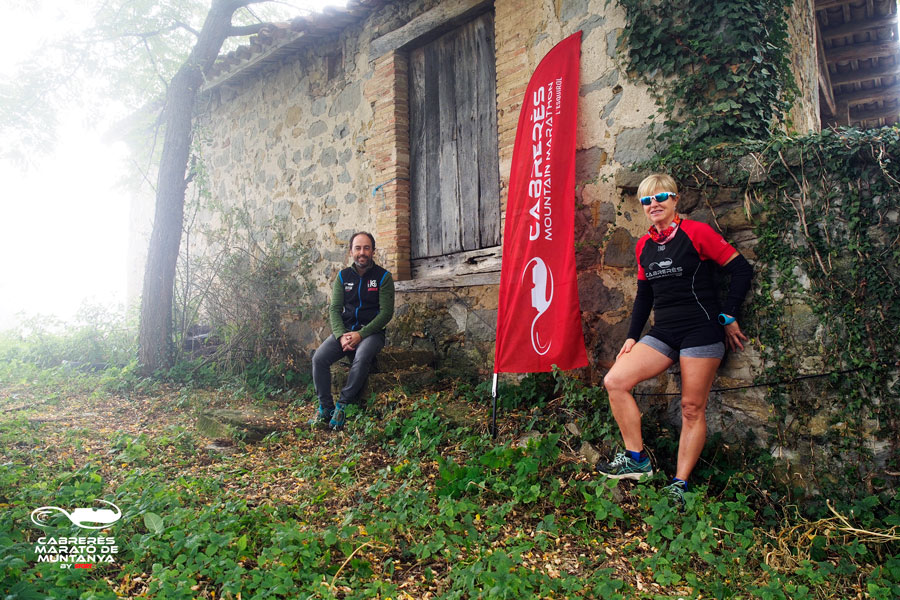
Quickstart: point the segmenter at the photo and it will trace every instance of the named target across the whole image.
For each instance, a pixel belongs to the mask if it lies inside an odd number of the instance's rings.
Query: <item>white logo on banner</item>
[[[526,263],[522,273],[522,280],[531,267],[531,278],[533,285],[531,292],[531,306],[538,311],[531,324],[531,341],[534,351],[539,355],[544,355],[549,351],[551,343],[542,344],[536,327],[539,319],[549,308],[552,302],[554,289],[552,273],[541,258],[535,256]]]

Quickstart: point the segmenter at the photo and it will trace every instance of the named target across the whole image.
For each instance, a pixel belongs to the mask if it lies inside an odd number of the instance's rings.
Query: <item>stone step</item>
[[[399,385],[411,389],[419,389],[433,383],[436,379],[434,367],[436,361],[434,353],[423,350],[410,350],[387,346],[377,356],[367,381],[354,404],[374,393],[379,393],[390,390]],[[339,397],[340,391],[345,384],[351,364],[349,359],[342,359],[332,366],[332,392],[335,399]]]
[[[402,371],[419,367],[433,367],[436,363],[436,358],[433,352],[422,350],[411,350],[392,347],[385,347],[376,357],[374,373],[393,372]]]
[[[353,403],[357,404],[371,395],[388,391],[398,386],[411,390],[418,390],[432,384],[436,381],[435,371],[430,367],[420,367],[416,369],[408,369],[400,371],[370,373],[358,397]],[[333,397],[337,399],[349,373],[349,366],[334,369],[332,373],[332,389]]]
[[[203,435],[214,440],[256,442],[273,432],[286,430],[290,427],[275,412],[257,407],[247,407],[240,409],[213,409],[204,411],[198,416],[196,425],[199,432]]]

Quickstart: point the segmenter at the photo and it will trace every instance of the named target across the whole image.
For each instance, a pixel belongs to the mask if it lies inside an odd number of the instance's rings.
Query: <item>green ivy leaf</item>
[[[148,531],[157,535],[163,533],[164,527],[163,518],[152,512],[146,512],[143,516],[144,524]]]

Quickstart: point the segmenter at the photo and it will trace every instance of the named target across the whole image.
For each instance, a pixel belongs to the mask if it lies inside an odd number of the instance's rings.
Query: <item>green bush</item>
[[[85,370],[102,370],[108,367],[124,367],[133,361],[136,355],[137,329],[126,318],[123,309],[111,309],[99,305],[83,304],[71,321],[67,322],[55,317],[37,315],[24,318],[16,328],[0,333],[0,361],[20,361],[33,364],[43,368],[67,365]]]

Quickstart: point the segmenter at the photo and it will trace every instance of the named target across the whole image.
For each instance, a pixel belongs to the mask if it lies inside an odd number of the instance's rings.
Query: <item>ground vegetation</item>
[[[713,440],[705,451],[684,513],[674,509],[662,492],[663,475],[642,486],[602,479],[578,450],[584,442],[611,452],[615,435],[603,392],[561,374],[530,376],[517,385],[503,385],[500,437],[494,441],[487,431],[487,384],[462,381],[414,394],[399,388],[369,398],[365,410],[352,410],[343,433],[310,429],[306,422],[315,404],[309,387],[249,389],[231,380],[151,380],[113,370],[90,372],[67,365],[43,366],[21,354],[21,341],[6,341],[0,359],[0,538],[0,584],[7,598],[517,598],[527,597],[614,598],[894,598],[900,593],[900,498],[885,492],[801,503],[773,478],[766,459]],[[77,570],[37,561],[38,538],[84,535],[63,517],[36,527],[28,517],[37,506],[88,506],[99,498],[121,507],[122,519],[100,533],[114,537],[119,547],[114,562]],[[194,426],[198,415],[212,407],[261,406],[278,412],[278,431],[255,443],[237,441],[214,450]],[[674,443],[674,433],[661,428],[647,432],[648,447],[662,457]]]

